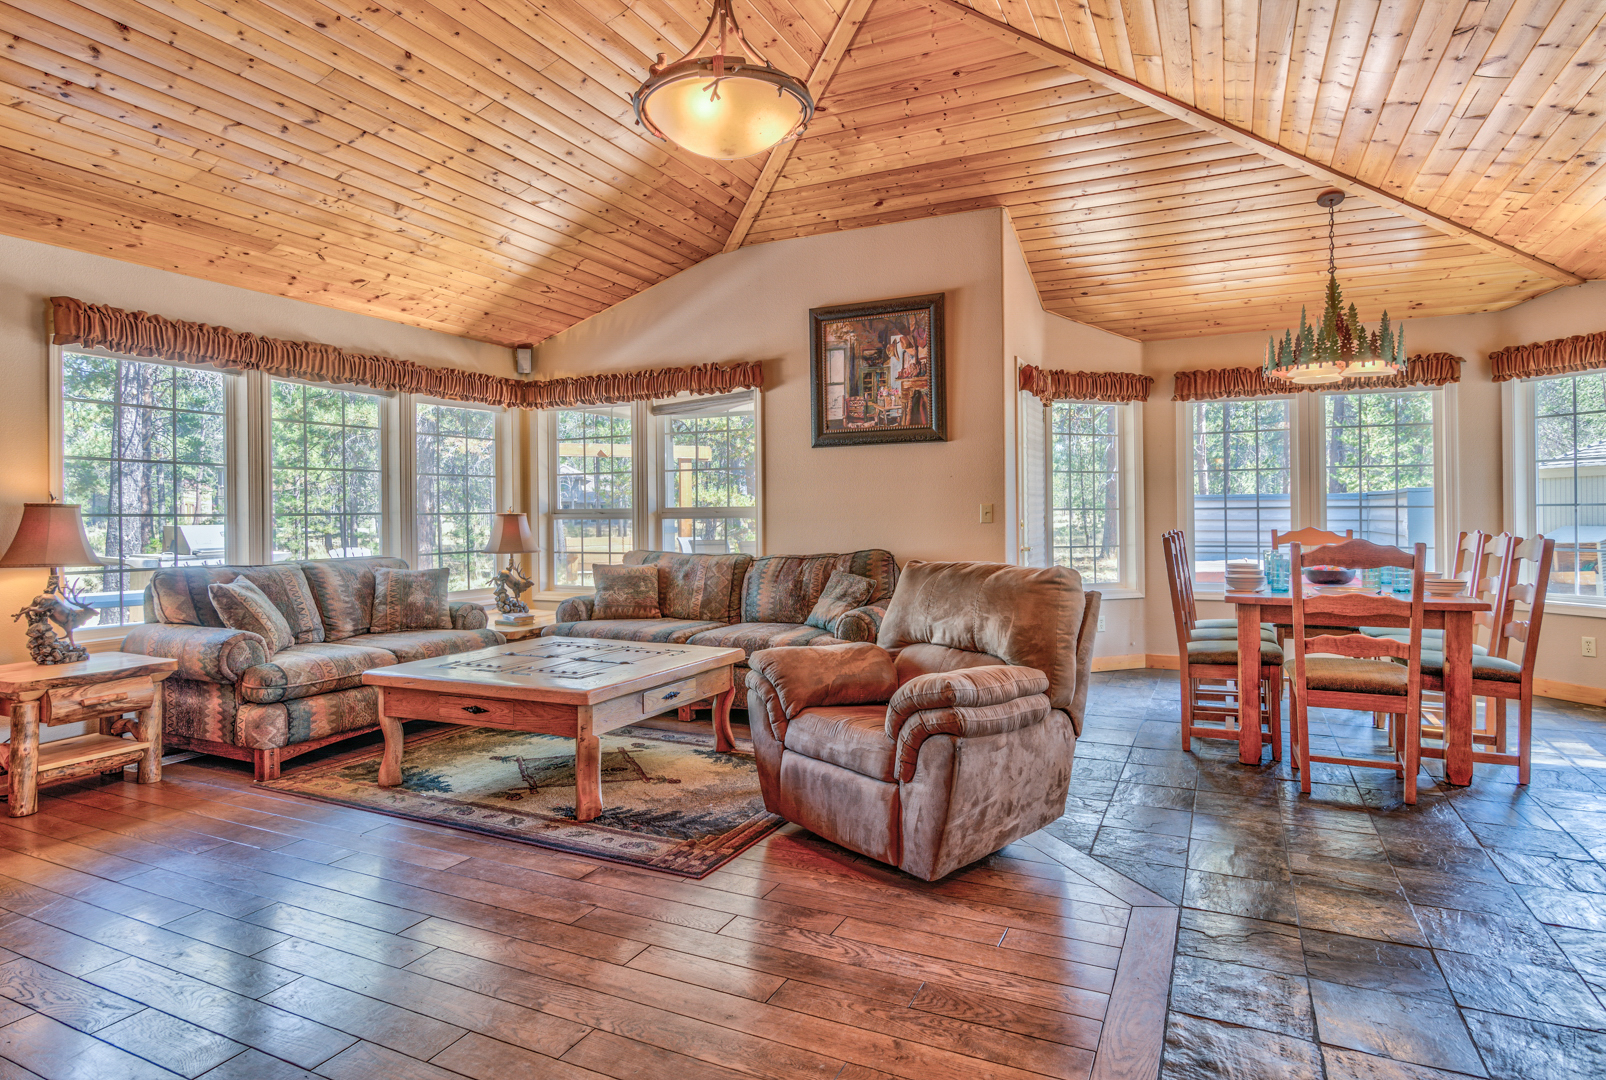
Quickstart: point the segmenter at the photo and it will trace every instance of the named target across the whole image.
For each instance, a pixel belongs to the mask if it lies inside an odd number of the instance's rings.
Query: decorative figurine
[[[73,630],[95,617],[95,609],[79,600],[79,591],[64,583],[53,572],[48,579],[46,590],[12,617],[27,619],[26,637],[30,654],[35,663],[42,665],[55,665],[87,660],[88,650],[76,644],[73,638]],[[51,624],[65,634],[64,639]]]
[[[494,584],[496,603],[499,612],[506,614],[524,614],[529,612],[529,607],[520,597],[522,593],[533,587],[533,581],[522,574],[510,558],[508,568],[490,578],[487,584]]]

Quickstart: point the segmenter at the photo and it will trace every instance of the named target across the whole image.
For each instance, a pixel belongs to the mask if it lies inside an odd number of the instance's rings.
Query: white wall
[[[512,360],[507,349],[282,297],[276,297],[38,243],[0,236],[0,384],[4,403],[0,447],[0,545],[10,544],[25,501],[44,501],[52,491],[60,495],[60,478],[49,475],[49,349],[46,332],[47,297],[58,295],[283,338],[316,341],[363,352],[392,356],[434,366],[512,374]],[[28,660],[22,626],[8,617],[42,589],[47,571],[31,569],[0,570],[0,664]],[[57,737],[78,733],[74,724],[51,731]]]

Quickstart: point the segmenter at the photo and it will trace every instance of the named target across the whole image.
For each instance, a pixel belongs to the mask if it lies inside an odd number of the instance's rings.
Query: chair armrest
[[[561,623],[587,621],[592,619],[594,610],[594,595],[577,595],[564,600],[559,606],[556,612],[555,623]]]
[[[267,662],[269,654],[265,641],[258,634],[232,629],[156,623],[138,625],[130,628],[120,649],[125,652],[170,658],[178,661],[176,678],[233,685],[246,669]]]
[[[886,734],[897,746],[897,774],[903,783],[913,779],[921,745],[930,735],[949,734],[962,738],[976,738],[1016,730],[1042,722],[1053,708],[1047,696],[1048,676],[1034,668],[992,665],[919,675],[902,685],[889,704],[886,721]]]
[[[884,602],[852,609],[839,616],[831,629],[832,636],[846,642],[873,642],[877,639],[881,623],[885,616],[888,607]]]
[[[786,721],[813,706],[876,704],[888,701],[897,689],[895,667],[890,654],[873,644],[859,642],[839,645],[778,647],[755,652],[748,662],[753,670],[774,688],[777,702]]]
[[[472,630],[486,628],[489,624],[488,616],[483,606],[470,601],[454,601],[449,604],[452,628],[460,630]]]

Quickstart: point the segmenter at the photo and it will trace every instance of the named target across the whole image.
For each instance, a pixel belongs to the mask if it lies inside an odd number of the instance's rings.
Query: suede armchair
[[[747,679],[749,718],[766,808],[834,842],[932,881],[1058,819],[1064,812],[1075,740],[1081,728],[1100,593],[1083,593],[1078,573],[1063,567],[1036,569],[993,564],[912,562],[903,570],[875,643],[773,648],[753,654]]]

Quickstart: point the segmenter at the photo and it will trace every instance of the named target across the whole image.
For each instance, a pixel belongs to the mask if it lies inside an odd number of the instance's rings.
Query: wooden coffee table
[[[734,666],[746,657],[740,649],[557,637],[548,637],[369,670],[362,680],[379,691],[379,718],[386,744],[377,782],[383,787],[401,784],[404,720],[416,719],[564,736],[576,741],[576,820],[591,821],[602,811],[599,735],[687,704],[713,699],[716,750],[734,750],[729,714],[735,693]]]

